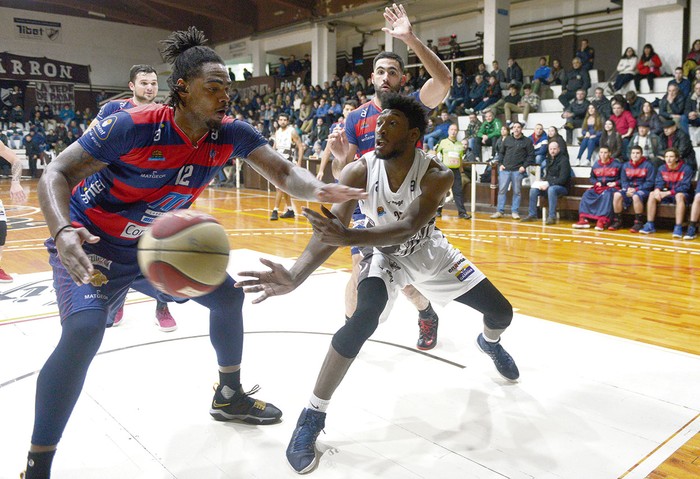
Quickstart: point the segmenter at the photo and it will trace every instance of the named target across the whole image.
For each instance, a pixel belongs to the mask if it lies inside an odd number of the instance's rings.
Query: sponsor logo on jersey
[[[156,170],[154,170],[150,173],[143,173],[139,176],[142,178],[149,179],[161,179],[167,176],[166,175],[165,173],[160,173]]]
[[[109,270],[111,269],[112,260],[109,260],[95,254],[89,254],[88,257],[90,261],[93,265],[97,265]]]
[[[149,204],[148,207],[152,209],[157,209],[163,211],[168,211],[181,208],[192,198],[192,194],[182,194],[174,192],[171,192],[163,197]]]
[[[103,191],[107,188],[106,187],[101,180],[98,179],[91,184],[83,186],[82,192],[80,194],[82,201],[86,204],[88,204]]]
[[[165,158],[160,150],[153,150],[151,154],[148,159],[148,161],[165,161]]]
[[[455,275],[458,280],[462,282],[466,280],[474,273],[474,268],[471,266],[467,265],[456,273]]]
[[[386,212],[382,206],[378,206],[377,211],[378,217],[380,217],[386,214]]]
[[[109,136],[117,121],[117,116],[110,116],[105,119],[97,124],[94,129],[95,135],[101,140],[106,140]]]
[[[119,236],[123,238],[132,239],[137,239],[146,231],[147,227],[133,223],[129,222],[127,224]]]
[[[94,299],[109,300],[108,296],[99,292],[95,292],[97,293],[84,294],[84,299]]]
[[[448,273],[451,273],[455,271],[462,263],[466,261],[466,258],[463,257],[456,262],[448,269]]]
[[[96,287],[100,287],[109,282],[108,278],[99,270],[94,272],[90,279],[90,284],[91,284]]]

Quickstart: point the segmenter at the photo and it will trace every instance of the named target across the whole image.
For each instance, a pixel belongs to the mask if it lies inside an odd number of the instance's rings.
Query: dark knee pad
[[[373,334],[378,325],[380,317],[388,301],[388,293],[382,279],[373,277],[362,280],[358,286],[358,298],[356,310],[343,327],[333,336],[332,343],[333,348],[342,356],[348,358],[356,357],[365,341]]]

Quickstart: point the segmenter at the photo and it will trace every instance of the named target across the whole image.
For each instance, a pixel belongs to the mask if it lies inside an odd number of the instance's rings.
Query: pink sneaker
[[[165,332],[169,332],[173,331],[177,329],[177,325],[175,320],[170,313],[167,304],[163,304],[165,306],[156,308],[156,323],[161,331]]]
[[[5,272],[1,267],[0,269],[0,283],[9,283],[13,282],[13,278],[6,273]]]
[[[123,317],[123,307],[121,307],[117,312],[114,318],[113,322],[112,327],[116,327],[120,325]]]

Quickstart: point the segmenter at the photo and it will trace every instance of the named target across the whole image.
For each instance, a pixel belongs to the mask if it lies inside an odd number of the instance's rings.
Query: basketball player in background
[[[22,163],[16,155],[13,150],[6,146],[4,143],[0,142],[0,156],[11,164],[11,174],[10,199],[17,204],[23,204],[27,199],[26,194],[20,183],[22,170]],[[2,254],[7,236],[7,221],[5,209],[2,201],[0,198],[0,262],[2,259]],[[9,275],[0,267],[0,283],[10,283],[14,279]]]
[[[119,111],[150,104],[154,102],[157,96],[159,87],[156,70],[151,65],[139,64],[131,67],[129,75],[129,87],[133,94],[132,98],[125,100],[115,100],[105,103],[87,129],[92,128],[107,117]],[[155,289],[144,277],[141,277],[132,284],[132,288],[146,295],[156,299],[155,321],[161,331],[170,332],[177,329],[177,324],[169,310],[166,300],[173,301],[172,297],[164,295]],[[109,322],[113,328],[122,324],[124,310],[123,305],[116,310]]]
[[[290,270],[269,261],[265,263],[271,270],[264,272],[241,272],[240,276],[250,276],[258,279],[239,281],[237,285],[247,292],[263,292],[254,302],[258,303],[271,296],[288,293],[296,288],[340,246],[358,245],[363,247],[356,311],[334,335],[308,404],[300,416],[286,452],[289,464],[300,474],[310,472],[319,461],[314,447],[318,435],[325,425],[326,411],[332,396],[365,342],[377,328],[380,318],[388,315],[399,289],[411,282],[431,299],[443,305],[454,300],[483,313],[483,331],[475,340],[480,350],[491,357],[499,373],[508,380],[517,381],[520,373],[513,359],[500,344],[501,335],[511,323],[513,314],[510,303],[476,266],[450,244],[435,224],[436,210],[453,184],[454,176],[445,165],[415,146],[425,133],[427,121],[422,105],[411,97],[392,94],[383,97],[383,109],[376,122],[376,149],[344,168],[339,183],[366,189],[369,198],[360,201],[360,208],[374,226],[361,229],[346,228],[356,205],[351,201],[333,206],[331,212],[323,208],[324,215],[305,208],[304,213],[315,231],[308,245]],[[378,399],[367,392],[371,402]]]
[[[329,137],[334,157],[332,170],[339,171],[347,164],[375,149],[375,136],[374,132],[377,119],[383,108],[382,97],[391,92],[399,92],[405,83],[404,66],[402,58],[393,52],[382,52],[375,56],[371,78],[376,93],[374,98],[349,114],[346,121],[344,131],[334,130]],[[385,9],[384,17],[391,27],[381,29],[405,43],[417,55],[419,62],[423,64],[431,77],[419,91],[409,94],[428,110],[432,110],[443,102],[451,85],[451,75],[449,70],[437,56],[415,36],[403,5],[394,5]],[[408,284],[403,292],[418,310],[419,337],[417,343],[418,349],[427,350],[434,348],[437,342],[438,316],[427,298]],[[353,246],[351,250],[353,266],[352,274],[345,291],[346,317],[350,317],[354,311],[356,303],[357,282],[361,257],[360,250]],[[353,227],[360,228],[365,227],[365,217],[358,209],[353,217]]]
[[[205,45],[204,34],[193,27],[173,33],[163,43],[163,58],[172,64],[167,104],[154,104],[109,115],[51,162],[39,182],[39,199],[51,236],[46,242],[52,267],[62,330],[58,344],[42,368],[37,380],[34,426],[25,479],[48,479],[57,445],[83,387],[88,368],[101,343],[110,310],[119,307],[139,271],[136,259],[137,241],[144,230],[156,218],[173,209],[189,208],[231,156],[242,158],[274,184],[300,198],[316,201],[342,202],[364,198],[364,191],[336,184],[324,185],[305,169],[294,166],[272,149],[266,140],[247,123],[225,116],[229,96],[230,78],[221,57]],[[230,276],[214,292],[192,299],[210,310],[210,339],[217,356],[219,379],[209,411],[215,420],[238,420],[254,424],[269,424],[279,421],[282,413],[277,407],[249,396],[259,388],[243,392],[240,369],[243,340],[242,308],[244,296]],[[167,405],[168,385],[163,384],[163,397],[152,399]]]
[[[278,127],[273,136],[274,147],[280,154],[298,167],[302,167],[302,162],[304,150],[304,145],[295,127],[289,124],[289,116],[285,113],[281,113],[278,117]],[[274,221],[280,218],[295,218],[294,204],[289,194],[277,188],[275,195],[274,207],[269,220]],[[278,212],[282,199],[285,199],[287,210],[280,216]],[[296,161],[294,158],[294,153],[293,146],[296,146]]]
[[[332,124],[329,131],[333,131],[337,128],[344,130],[346,120],[351,111],[357,108],[357,101],[353,100],[347,100],[343,106],[342,115],[336,122]],[[321,160],[317,176],[317,180],[322,180],[324,175],[325,169],[330,160],[332,165],[332,169],[335,164],[331,159],[332,155],[330,144],[327,142],[325,147],[321,155]],[[340,174],[340,169],[338,170],[332,170],[333,177],[337,179]],[[341,167],[338,163],[336,167]]]

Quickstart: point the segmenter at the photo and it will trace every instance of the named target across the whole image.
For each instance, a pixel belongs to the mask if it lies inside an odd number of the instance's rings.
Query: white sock
[[[309,400],[309,405],[306,407],[309,409],[320,412],[326,412],[327,409],[330,402],[330,400],[321,399],[312,394]]]
[[[486,342],[493,343],[497,343],[500,341],[500,337],[497,339],[491,339],[485,334],[483,334],[483,338],[484,338]]]

